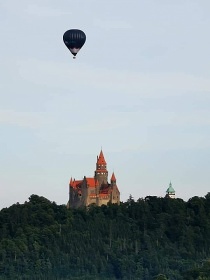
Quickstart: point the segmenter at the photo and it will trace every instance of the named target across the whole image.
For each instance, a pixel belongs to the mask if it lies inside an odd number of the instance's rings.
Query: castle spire
[[[71,177],[69,185],[72,186],[73,181],[72,178],[73,177]]]
[[[112,183],[116,182],[116,178],[114,173],[113,171],[111,178],[111,183]]]
[[[99,155],[99,157],[97,157],[97,164],[102,165],[102,164],[106,164],[106,163],[103,153],[102,148],[101,151]]]

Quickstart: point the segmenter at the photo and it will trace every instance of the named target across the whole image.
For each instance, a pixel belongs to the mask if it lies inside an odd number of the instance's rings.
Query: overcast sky
[[[210,16],[210,0],[178,0],[174,1],[162,0],[79,0],[75,1],[67,0],[58,1],[52,0],[6,0],[0,0],[0,31],[1,35],[0,54],[0,208],[7,207],[17,202],[24,203],[34,193],[60,204],[68,203],[68,184],[71,176],[76,179],[82,179],[84,175],[91,178],[94,174],[96,158],[102,147],[108,167],[109,175],[114,171],[121,194],[121,200],[126,201],[131,193],[135,199],[149,195],[163,196],[171,180],[177,196],[186,200],[193,196],[205,196],[210,189]],[[83,30],[88,38],[75,61],[61,39],[65,30],[76,28]]]

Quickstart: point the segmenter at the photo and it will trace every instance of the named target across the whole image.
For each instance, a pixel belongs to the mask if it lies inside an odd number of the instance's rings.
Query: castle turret
[[[116,178],[114,173],[113,171],[111,178],[111,185],[116,185]]]
[[[119,201],[120,195],[116,182],[116,178],[114,173],[113,171],[111,178],[111,195],[110,199],[111,197],[110,202],[113,203],[118,203],[119,205],[120,199]]]
[[[103,184],[107,184],[108,178],[108,173],[106,163],[102,150],[101,151],[99,155],[100,156],[97,156],[96,168],[95,173],[95,179],[97,179],[99,183],[99,185]]]

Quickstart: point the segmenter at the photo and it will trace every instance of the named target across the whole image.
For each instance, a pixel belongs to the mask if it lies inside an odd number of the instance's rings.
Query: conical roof
[[[97,159],[97,164],[101,165],[106,164],[106,163],[102,150],[101,151],[98,158]]]
[[[166,192],[170,194],[171,193],[175,193],[175,191],[173,187],[172,188],[172,183],[170,182],[169,186]]]
[[[113,171],[111,178],[111,182],[114,181],[112,182],[116,182],[116,178],[114,173]]]

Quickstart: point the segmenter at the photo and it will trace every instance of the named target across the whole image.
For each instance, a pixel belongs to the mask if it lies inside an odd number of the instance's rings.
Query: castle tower
[[[108,180],[108,173],[106,163],[102,150],[101,151],[99,155],[100,156],[97,156],[96,168],[95,173],[95,179],[98,180],[100,186],[102,184],[107,184]]]
[[[120,200],[120,194],[118,188],[116,184],[116,178],[114,173],[113,171],[111,178],[111,191],[112,189],[110,200],[111,203],[115,203],[119,204]]]
[[[175,198],[175,191],[173,187],[172,188],[172,183],[170,182],[168,189],[166,191],[166,197]]]

